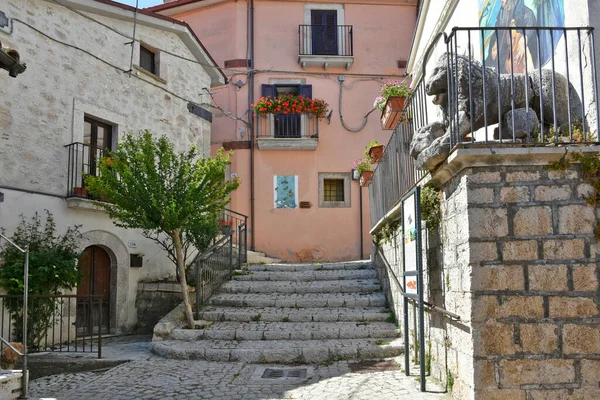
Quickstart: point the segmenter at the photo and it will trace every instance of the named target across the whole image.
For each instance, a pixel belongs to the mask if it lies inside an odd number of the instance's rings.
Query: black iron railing
[[[319,129],[318,122],[318,118],[313,114],[264,114],[256,117],[256,134],[257,138],[274,138],[289,139],[312,138],[318,138]]]
[[[232,231],[232,239],[233,245],[237,247],[237,253],[234,248],[234,257],[238,265],[238,269],[242,267],[240,265],[247,262],[247,230],[248,216],[229,209],[224,209],[220,215],[219,222],[220,232],[217,237],[217,241]]]
[[[447,96],[447,106],[451,149],[460,144],[489,143],[525,143],[531,145],[543,145],[563,143],[593,143],[598,141],[595,125],[599,119],[594,35],[593,28],[531,27],[497,27],[493,28],[454,28],[446,40],[447,57],[438,63],[438,69],[445,62],[446,75],[434,74],[427,83],[428,95]]]
[[[196,302],[195,317],[197,320],[200,309],[212,295],[218,291],[222,284],[232,279],[234,266],[233,238],[233,230],[227,233],[206,251],[195,258],[190,267],[190,271],[195,274],[196,280]]]
[[[428,123],[428,117],[424,84],[420,83],[415,89],[412,97],[407,101],[403,115],[403,120],[396,128],[385,148],[385,152],[374,172],[369,191],[372,226],[375,226],[400,199],[407,192],[424,176],[425,172],[417,169],[409,150],[414,132]]]
[[[323,55],[344,56],[353,56],[353,26],[349,25],[299,25],[299,55],[312,55],[319,56]]]
[[[107,150],[80,143],[73,143],[65,146],[68,151],[67,189],[67,197],[74,197],[91,198],[85,187],[84,179],[86,175],[97,175],[99,172],[99,161],[102,157],[107,156]]]
[[[37,295],[28,297],[28,317],[27,348],[29,353],[40,352],[96,352],[101,358],[102,344],[102,339],[101,335],[109,333],[109,316],[108,309],[109,302],[101,295],[89,295],[85,296],[75,295]],[[0,319],[0,329],[4,338],[9,342],[22,342],[23,296],[13,295],[0,295],[0,308],[2,312]],[[0,353],[6,345],[0,342]]]

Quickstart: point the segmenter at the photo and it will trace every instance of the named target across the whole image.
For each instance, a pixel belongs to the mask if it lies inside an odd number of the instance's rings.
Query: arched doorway
[[[98,325],[103,332],[110,332],[110,308],[111,260],[109,255],[101,246],[89,246],[84,251],[78,263],[78,268],[82,272],[83,276],[77,287],[77,295],[81,296],[98,295],[102,298],[77,298],[77,310],[76,325],[79,334],[92,334],[97,333]]]

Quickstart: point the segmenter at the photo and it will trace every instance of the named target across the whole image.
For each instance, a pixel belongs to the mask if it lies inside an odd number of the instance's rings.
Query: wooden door
[[[97,333],[98,327],[107,332],[109,331],[110,311],[110,278],[111,262],[108,253],[100,247],[96,246],[90,246],[84,250],[83,254],[78,263],[79,269],[83,273],[83,277],[78,285],[77,290],[78,299],[77,302],[77,316],[76,325],[78,329],[78,333],[85,334],[90,334]],[[85,296],[98,295],[102,296],[93,299]]]
[[[337,55],[338,53],[337,10],[311,10],[312,40],[312,55]]]

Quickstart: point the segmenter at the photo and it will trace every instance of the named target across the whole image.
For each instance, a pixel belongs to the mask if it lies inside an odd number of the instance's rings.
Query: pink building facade
[[[234,150],[230,174],[241,178],[241,187],[232,195],[231,208],[249,216],[249,244],[251,248],[284,260],[306,262],[348,260],[368,257],[371,248],[368,192],[353,177],[352,171],[354,160],[364,157],[365,146],[372,139],[386,145],[392,132],[381,130],[380,111],[371,112],[381,84],[386,80],[404,80],[405,62],[409,53],[415,25],[417,0],[375,1],[252,1],[178,0],[154,7],[150,10],[188,22],[229,78],[229,84],[208,96],[208,88],[198,88],[214,106],[211,145],[213,153],[222,147]],[[254,117],[249,106],[264,94],[272,96],[285,93],[296,93],[324,100],[330,105],[327,117],[320,120],[308,115]]]

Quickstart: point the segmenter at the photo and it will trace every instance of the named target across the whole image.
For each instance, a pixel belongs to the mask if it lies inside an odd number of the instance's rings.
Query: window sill
[[[133,67],[135,71],[139,72],[147,76],[152,78],[158,82],[164,84],[168,83],[167,82],[166,80],[143,68],[137,65],[134,65]]]
[[[318,144],[318,138],[257,138],[257,144],[259,150],[285,150],[316,151]]]
[[[66,199],[68,208],[92,211],[105,212],[104,208],[102,207],[101,202],[85,198],[77,197],[70,197]]]
[[[308,67],[322,67],[326,70],[329,68],[346,68],[346,70],[349,70],[353,64],[354,60],[354,56],[347,56],[325,55],[299,55],[298,61],[301,65],[304,70]]]

